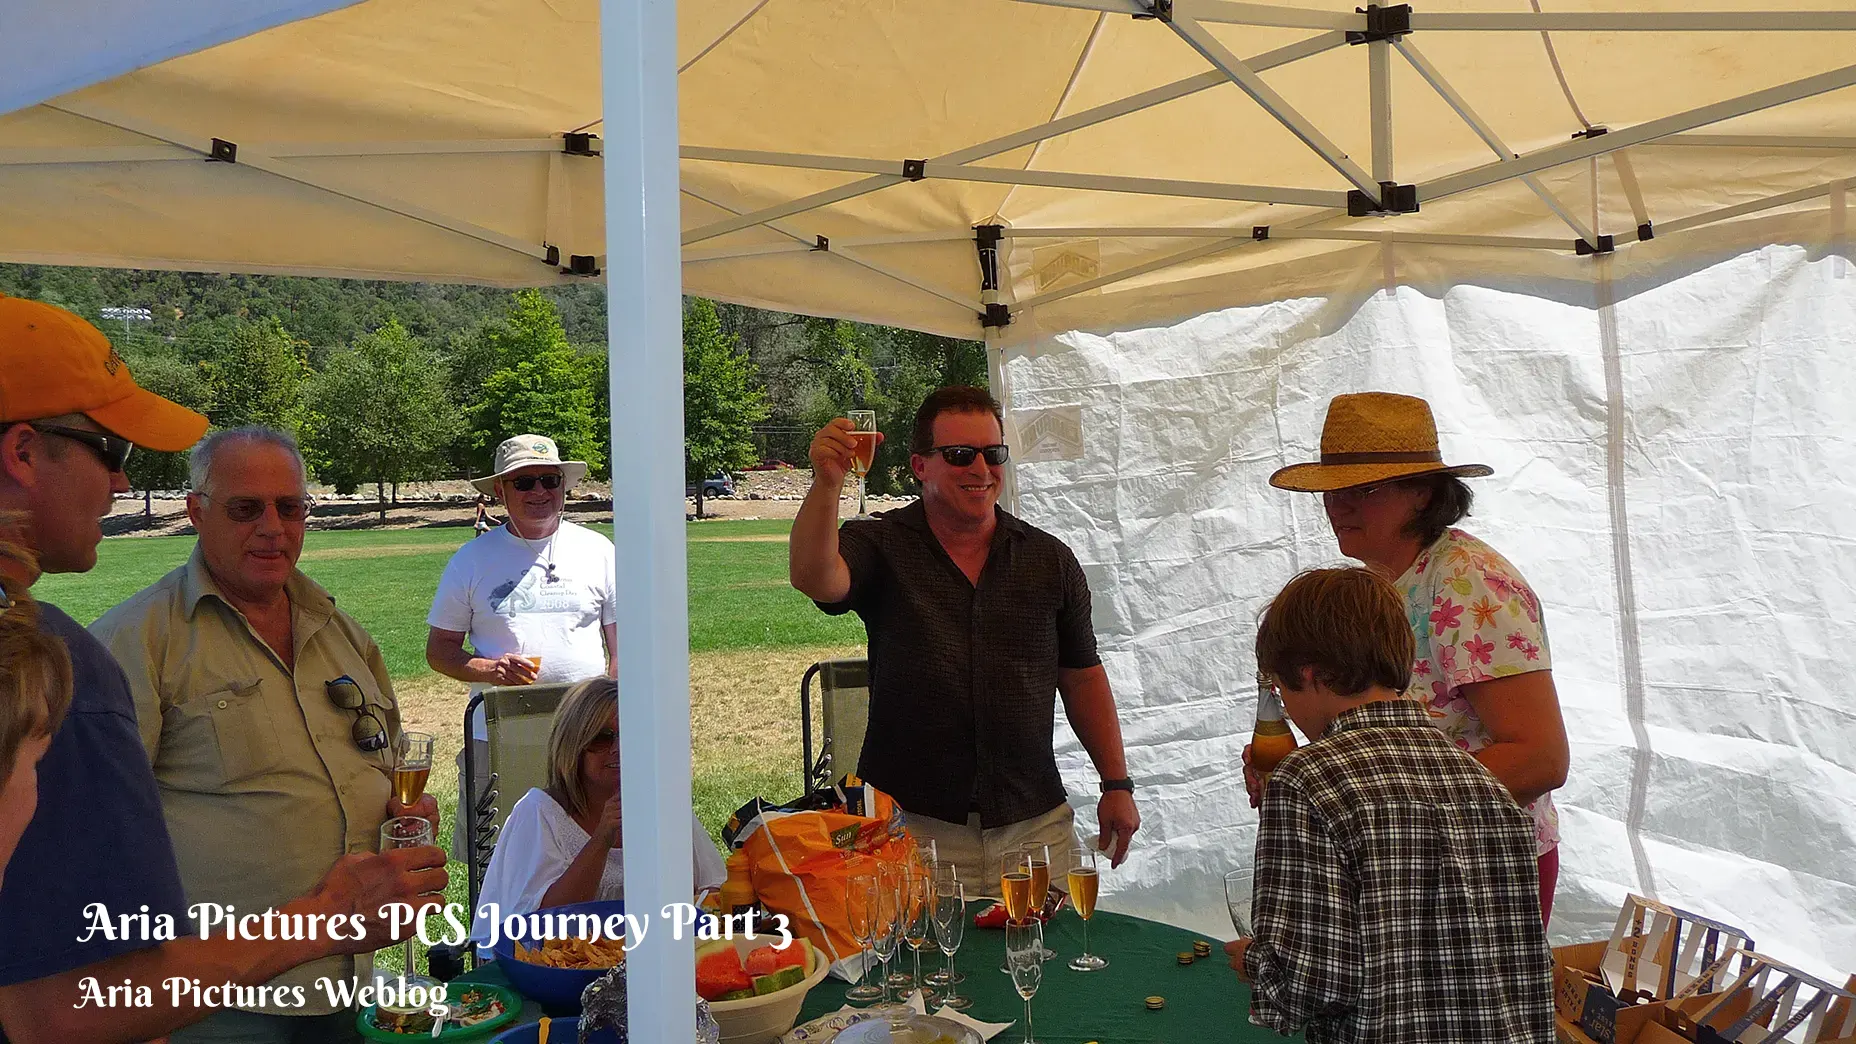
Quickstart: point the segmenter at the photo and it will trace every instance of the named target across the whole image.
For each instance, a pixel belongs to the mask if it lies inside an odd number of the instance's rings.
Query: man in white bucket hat
[[[584,461],[562,460],[554,440],[537,434],[521,434],[499,444],[491,474],[471,481],[475,488],[502,501],[508,523],[462,545],[445,568],[428,619],[427,662],[435,671],[471,685],[472,694],[485,687],[573,681],[616,674],[616,621],[614,549],[610,539],[562,517],[567,494],[588,470]],[[486,734],[481,709],[473,717],[468,748],[475,767],[485,765]]]

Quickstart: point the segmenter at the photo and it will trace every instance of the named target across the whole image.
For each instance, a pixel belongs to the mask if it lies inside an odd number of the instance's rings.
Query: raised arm
[[[813,483],[797,515],[789,540],[789,578],[793,588],[820,603],[839,603],[851,594],[851,571],[838,550],[838,509],[844,479],[852,464],[854,443],[850,433],[854,430],[849,420],[841,418],[831,421],[815,435],[808,452],[813,468]]]

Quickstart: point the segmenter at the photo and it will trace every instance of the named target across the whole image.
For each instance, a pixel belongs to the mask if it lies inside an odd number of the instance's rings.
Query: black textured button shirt
[[[984,828],[999,827],[1044,815],[1066,800],[1054,757],[1053,736],[1059,670],[1098,666],[1087,581],[1073,554],[1059,539],[999,509],[991,549],[976,588],[949,556],[929,529],[923,504],[919,502],[872,519],[846,521],[839,531],[839,548],[853,579],[845,601],[819,606],[828,613],[856,612],[868,631],[871,708],[857,774],[894,798],[906,811],[961,824],[976,806]]]

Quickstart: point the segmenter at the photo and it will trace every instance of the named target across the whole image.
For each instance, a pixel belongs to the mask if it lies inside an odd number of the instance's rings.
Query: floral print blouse
[[[1468,533],[1452,528],[1426,549],[1394,585],[1404,597],[1416,640],[1411,695],[1426,702],[1432,722],[1461,749],[1474,753],[1493,742],[1486,728],[1460,689],[1465,685],[1551,668],[1541,602],[1516,569],[1495,550]],[[1535,820],[1537,855],[1552,850],[1559,843],[1558,816],[1550,795],[1544,795],[1527,808]]]

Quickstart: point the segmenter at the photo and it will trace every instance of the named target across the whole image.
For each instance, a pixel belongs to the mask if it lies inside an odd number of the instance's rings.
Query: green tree
[[[589,367],[567,340],[563,326],[551,300],[537,291],[528,290],[517,293],[506,318],[481,334],[499,362],[496,370],[484,380],[482,391],[472,411],[475,467],[485,470],[496,444],[513,435],[531,432],[554,438],[564,458],[584,460],[594,471],[605,467],[604,433],[596,422]]]
[[[259,322],[240,321],[230,324],[223,342],[217,346],[216,357],[204,365],[213,408],[209,415],[216,426],[227,428],[243,425],[264,425],[299,436],[308,418],[306,391],[310,371],[302,348],[275,318]]]
[[[357,339],[351,347],[330,353],[323,371],[311,382],[309,399],[313,419],[305,441],[318,463],[318,474],[346,493],[365,481],[375,484],[383,518],[391,487],[391,502],[396,503],[399,483],[434,477],[446,471],[445,451],[464,427],[451,396],[447,367],[435,351],[412,335],[393,317],[377,330]]]
[[[131,355],[126,360],[138,385],[179,404],[203,413],[209,413],[212,406],[208,381],[200,366],[169,355]],[[129,459],[126,470],[131,486],[144,493],[144,525],[152,525],[152,490],[179,490],[187,487],[189,476],[189,460],[187,452],[162,452],[138,448]]]
[[[714,473],[741,470],[758,460],[752,427],[769,417],[765,391],[754,363],[741,351],[736,337],[723,333],[714,303],[697,297],[685,306],[683,330],[686,480],[696,486],[696,517],[704,517],[703,479]]]

